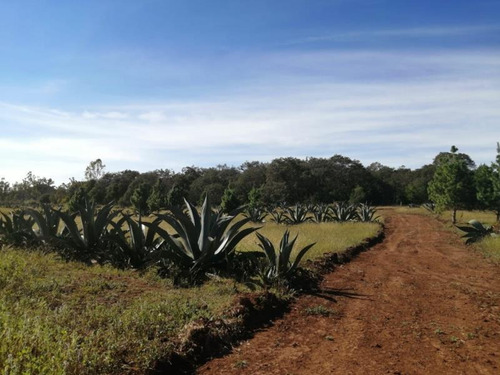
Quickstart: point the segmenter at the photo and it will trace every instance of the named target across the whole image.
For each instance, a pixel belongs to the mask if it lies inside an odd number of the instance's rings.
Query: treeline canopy
[[[68,183],[57,187],[51,179],[37,177],[30,172],[24,180],[11,186],[4,180],[0,180],[0,200],[3,205],[12,205],[35,204],[41,201],[57,204],[67,203],[77,191],[84,192],[92,199],[101,204],[112,202],[125,206],[130,206],[135,192],[139,189],[145,194],[154,195],[161,205],[168,202],[173,203],[184,197],[195,203],[207,192],[215,205],[220,203],[225,191],[230,188],[241,204],[248,202],[250,192],[258,190],[258,195],[262,204],[293,203],[330,203],[334,201],[369,202],[373,204],[395,204],[422,203],[428,201],[427,186],[433,176],[440,154],[436,158],[435,163],[413,170],[404,167],[394,168],[375,163],[365,167],[360,162],[341,155],[335,155],[329,158],[314,158],[300,159],[292,157],[278,158],[268,163],[254,161],[246,162],[239,167],[231,167],[224,165],[209,168],[187,167],[178,173],[168,170],[158,170],[142,173],[130,170],[118,172],[105,172],[102,163],[99,159],[91,163],[86,171],[87,181],[72,180]],[[93,173],[92,168],[97,166],[99,173]]]

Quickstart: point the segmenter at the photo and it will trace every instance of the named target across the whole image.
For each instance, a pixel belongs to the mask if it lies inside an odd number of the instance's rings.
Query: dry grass
[[[296,251],[311,243],[316,242],[316,245],[311,248],[303,259],[314,259],[322,256],[327,253],[341,252],[347,248],[358,244],[366,238],[375,236],[380,228],[380,224],[374,223],[361,223],[357,222],[337,223],[308,223],[292,226],[287,226],[278,224],[271,222],[265,223],[258,232],[267,237],[274,243],[277,248],[285,230],[289,229],[292,236],[299,235],[295,247]],[[257,244],[258,240],[255,234],[251,234],[242,241],[238,247],[238,251],[253,251],[260,250]]]

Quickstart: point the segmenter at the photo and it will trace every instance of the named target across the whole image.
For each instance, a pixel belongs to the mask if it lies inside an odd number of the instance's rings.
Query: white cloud
[[[89,106],[82,112],[0,103],[0,122],[3,135],[0,141],[0,171],[10,181],[21,179],[28,170],[63,182],[72,176],[81,178],[88,161],[101,158],[110,170],[130,169],[151,170],[158,168],[179,168],[188,165],[238,164],[246,160],[267,160],[282,156],[329,156],[338,153],[369,163],[377,161],[394,166],[405,165],[415,167],[430,162],[435,155],[455,144],[479,163],[494,160],[496,141],[500,140],[499,118],[500,82],[499,53],[492,51],[470,51],[431,53],[361,52],[349,53],[313,52],[274,54],[266,57],[272,64],[276,78],[266,75],[265,84],[255,83],[237,91],[217,95],[205,100],[140,102],[111,106]],[[370,79],[345,79],[343,71],[354,77],[368,70],[389,72],[385,77],[370,75]],[[331,74],[325,76],[293,75],[297,67],[322,72],[327,66]],[[392,76],[389,71],[407,67],[405,76]]]

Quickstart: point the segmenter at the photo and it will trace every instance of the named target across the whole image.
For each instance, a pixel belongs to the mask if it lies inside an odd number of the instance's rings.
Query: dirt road
[[[340,267],[325,277],[321,294],[299,298],[290,312],[272,326],[256,333],[251,340],[244,342],[225,357],[212,360],[200,368],[197,373],[205,375],[246,374],[258,375],[345,374],[500,374],[500,286],[499,267],[490,264],[461,243],[458,237],[431,218],[417,215],[397,214],[388,210],[386,214],[386,239],[382,243],[363,253],[350,263]]]

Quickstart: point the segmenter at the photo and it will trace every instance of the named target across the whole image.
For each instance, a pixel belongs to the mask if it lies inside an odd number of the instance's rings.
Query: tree
[[[500,221],[500,146],[497,142],[497,152],[496,163],[492,163],[491,166],[483,165],[479,166],[475,174],[476,196],[479,203],[486,209],[490,209],[494,211],[496,215],[496,222]]]
[[[103,176],[104,172],[105,165],[103,164],[101,159],[96,159],[95,161],[91,161],[89,165],[87,167],[85,171],[85,176],[86,180],[98,180]]]
[[[151,188],[147,183],[141,183],[133,192],[130,201],[133,206],[136,210],[139,216],[139,222],[141,222],[142,216],[148,213],[148,204],[147,204],[149,196],[150,196]]]
[[[240,206],[240,202],[236,195],[234,190],[230,188],[227,188],[224,192],[221,203],[221,209],[223,212],[230,213],[235,210]]]
[[[429,197],[436,205],[437,210],[441,211],[445,209],[452,209],[452,223],[456,224],[456,213],[458,209],[468,206],[473,200],[473,183],[472,172],[469,168],[468,164],[462,156],[462,154],[457,154],[458,149],[453,145],[451,151],[447,157],[442,159],[438,165],[432,180],[428,187]]]
[[[150,195],[147,201],[148,206],[150,211],[158,211],[163,208],[167,207],[167,197],[168,193],[167,188],[163,182],[161,178],[160,178],[153,187]]]

